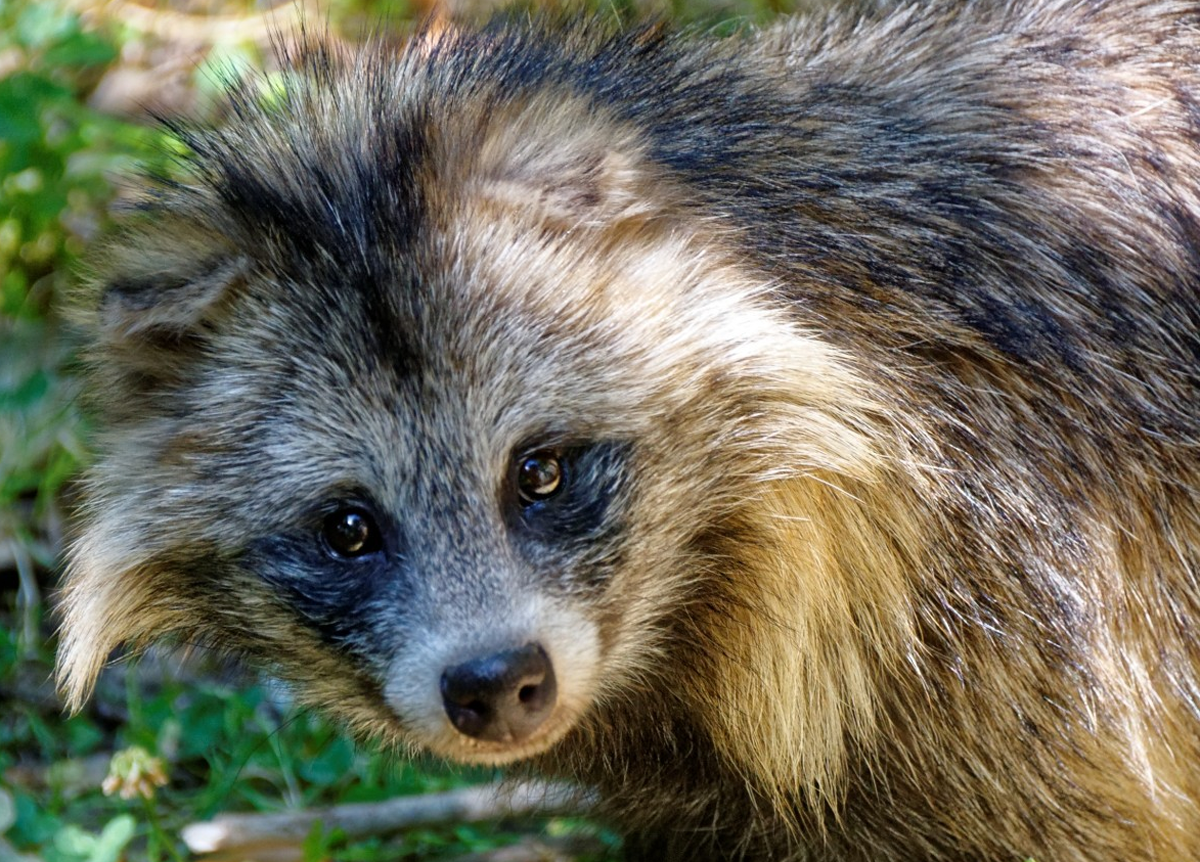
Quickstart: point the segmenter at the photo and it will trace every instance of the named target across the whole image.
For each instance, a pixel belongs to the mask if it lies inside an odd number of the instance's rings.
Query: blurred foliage
[[[106,205],[113,195],[112,177],[130,173],[138,163],[161,161],[165,151],[161,132],[114,119],[89,109],[82,98],[118,53],[112,41],[82,28],[77,16],[50,3],[0,1],[0,215],[0,313],[8,320],[38,320],[49,313],[75,258],[104,225]]]
[[[51,3],[0,1],[0,571],[15,569],[19,574],[24,646],[29,648],[35,635],[40,602],[33,566],[51,566],[57,547],[57,503],[64,484],[77,473],[84,456],[73,386],[63,371],[69,356],[58,315],[64,285],[84,245],[103,228],[113,191],[111,176],[132,170],[135,163],[161,160],[161,133],[106,117],[86,107],[82,97],[118,52],[111,40],[83,28],[77,16]]]

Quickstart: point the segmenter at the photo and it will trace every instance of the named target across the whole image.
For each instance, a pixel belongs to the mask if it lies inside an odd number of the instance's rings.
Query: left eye
[[[322,527],[322,537],[327,547],[335,555],[342,558],[354,558],[373,553],[381,549],[382,543],[380,532],[374,520],[368,512],[356,507],[345,507],[332,513],[325,518]]]
[[[555,451],[543,450],[531,453],[522,457],[517,464],[516,482],[518,494],[523,502],[527,505],[550,498],[561,490],[563,483],[563,467],[559,456]]]

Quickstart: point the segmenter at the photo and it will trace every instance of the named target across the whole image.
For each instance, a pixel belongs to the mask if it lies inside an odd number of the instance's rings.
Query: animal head
[[[182,130],[191,154],[184,179],[154,186],[123,230],[99,255],[84,301],[95,397],[104,429],[65,589],[60,678],[70,702],[78,707],[113,649],[166,637],[234,650],[294,682],[298,694],[362,731],[471,762],[502,763],[542,753],[596,710],[640,687],[668,685],[657,672],[690,608],[709,601],[728,573],[710,537],[776,480],[808,473],[855,474],[872,460],[872,445],[855,418],[869,400],[846,360],[771,302],[772,279],[739,263],[720,220],[706,216],[651,158],[637,129],[576,91],[481,59],[495,44],[454,37],[392,59],[374,51],[344,63],[315,48],[300,62],[284,90],[262,99],[249,85],[234,95],[234,123],[218,131]]]

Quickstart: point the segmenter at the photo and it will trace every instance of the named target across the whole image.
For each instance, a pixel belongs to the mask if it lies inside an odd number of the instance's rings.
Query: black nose
[[[465,735],[487,741],[520,741],[530,736],[552,712],[556,701],[556,680],[550,659],[540,644],[533,643],[522,647],[471,660],[446,669],[442,675],[440,684],[445,710],[454,726]]]

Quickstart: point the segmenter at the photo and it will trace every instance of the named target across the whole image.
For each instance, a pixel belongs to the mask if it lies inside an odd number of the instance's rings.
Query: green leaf
[[[0,79],[0,139],[11,145],[31,144],[41,140],[43,135],[41,116],[44,105],[72,97],[70,91],[45,77],[28,72],[18,72]]]
[[[60,42],[48,48],[41,60],[48,67],[86,67],[106,64],[112,62],[118,55],[116,48],[106,40],[94,34],[82,32],[74,32]]]
[[[88,718],[82,715],[75,715],[63,722],[68,752],[74,757],[80,757],[96,751],[105,738],[105,734]]]
[[[55,40],[59,40],[78,30],[78,20],[52,2],[29,3],[18,15],[14,32],[18,43],[29,48],[40,48]]]
[[[0,389],[0,409],[27,409],[43,400],[49,391],[50,383],[50,377],[44,369],[38,369],[15,388],[6,391]]]
[[[121,814],[109,821],[98,836],[74,825],[68,825],[62,828],[54,838],[53,847],[63,862],[67,860],[79,860],[79,862],[119,862],[125,849],[136,833],[136,822],[131,815]]]
[[[13,788],[12,793],[16,814],[15,822],[10,828],[6,836],[17,846],[39,846],[52,840],[63,830],[63,825],[59,819],[42,811],[36,801],[30,796]]]
[[[12,794],[0,785],[0,835],[3,835],[11,827],[16,823],[16,806]]]
[[[56,836],[54,840],[54,849],[67,858],[76,859],[87,859],[94,849],[97,843],[97,837],[80,827],[73,825],[66,825]]]
[[[351,744],[342,737],[331,738],[322,748],[316,756],[299,766],[299,773],[302,778],[314,784],[324,787],[332,785],[342,780],[353,769],[354,753]]]
[[[337,847],[345,843],[346,837],[343,830],[336,828],[327,830],[322,822],[317,821],[311,827],[302,845],[303,862],[319,862],[330,858]]]
[[[97,840],[87,862],[118,862],[121,858],[122,852],[132,839],[136,831],[136,822],[132,816],[127,814],[117,816],[106,825]]]

